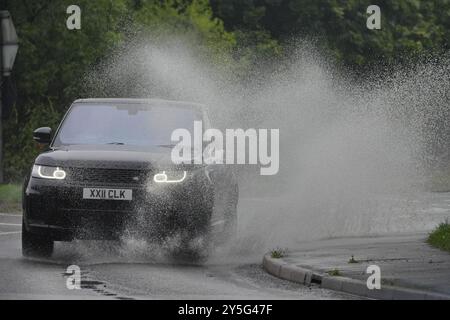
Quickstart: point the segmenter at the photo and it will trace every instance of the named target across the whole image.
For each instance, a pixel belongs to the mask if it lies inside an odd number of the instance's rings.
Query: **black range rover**
[[[211,244],[226,240],[235,233],[237,217],[238,186],[232,170],[225,165],[173,164],[170,157],[173,146],[171,135],[176,128],[184,128],[193,133],[194,121],[202,121],[205,130],[209,125],[206,109],[201,105],[191,103],[146,99],[84,99],[73,102],[54,135],[48,126],[34,130],[33,138],[40,144],[47,144],[47,149],[37,157],[24,184],[22,236],[22,251],[24,256],[51,256],[55,241],[70,241],[74,239],[119,240],[124,236],[141,237],[154,241],[164,241],[171,237],[178,237],[182,247],[190,251],[190,242],[195,241],[202,243],[201,248],[209,248]]]

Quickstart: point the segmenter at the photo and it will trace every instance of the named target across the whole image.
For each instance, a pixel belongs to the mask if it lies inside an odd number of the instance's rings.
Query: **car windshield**
[[[108,144],[146,146],[172,146],[171,135],[176,128],[184,128],[193,133],[194,120],[203,120],[201,111],[196,109],[183,106],[135,104],[121,104],[117,105],[80,103],[73,105],[65,119],[55,139],[53,146],[86,144],[91,145]]]

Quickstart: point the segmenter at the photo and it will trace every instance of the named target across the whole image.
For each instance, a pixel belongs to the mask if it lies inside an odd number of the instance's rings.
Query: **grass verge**
[[[447,170],[438,170],[432,173],[429,190],[433,192],[450,192],[450,169],[445,169]]]
[[[340,273],[339,269],[336,268],[327,272],[329,274],[327,275],[334,276],[341,276],[341,271]]]
[[[21,212],[21,194],[22,190],[20,185],[16,184],[2,184],[0,187],[0,212]]]
[[[428,237],[427,242],[431,245],[442,250],[444,250],[450,252],[450,225],[447,220],[446,222],[439,224],[437,228],[430,233]]]
[[[285,257],[287,254],[287,249],[284,249],[278,248],[276,249],[275,249],[270,252],[271,258],[277,259]]]

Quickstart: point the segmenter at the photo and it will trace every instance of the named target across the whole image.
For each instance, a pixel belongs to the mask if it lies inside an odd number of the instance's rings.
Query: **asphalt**
[[[293,280],[299,276],[291,270],[297,270],[301,275],[309,273],[325,287],[361,295],[386,299],[395,298],[411,298],[420,299],[425,298],[450,299],[450,254],[432,247],[426,243],[427,234],[423,233],[390,235],[391,236],[339,238],[303,243],[296,246],[294,250],[288,251],[283,259],[271,259],[270,255],[266,255],[265,260],[266,269],[271,273],[285,279]],[[366,283],[369,276],[367,270],[370,265],[375,265],[379,267],[381,272],[381,290],[368,290]]]
[[[382,237],[336,238],[310,241],[330,234],[314,227],[322,220],[306,214],[300,215],[296,206],[297,199],[246,199],[240,202],[239,241],[219,250],[205,265],[192,265],[166,258],[163,251],[146,243],[130,241],[120,247],[109,242],[79,241],[68,243],[57,243],[55,253],[51,259],[39,260],[26,259],[21,256],[20,245],[21,216],[8,213],[0,213],[0,299],[233,299],[353,299],[361,297],[321,288],[317,283],[304,285],[280,279],[269,274],[262,268],[261,259],[264,253],[277,246],[290,247],[289,259],[293,262],[325,272],[337,267],[343,274],[360,279],[366,277],[365,268],[368,263],[380,264],[384,284],[408,285],[418,279],[428,281],[420,288],[446,292],[450,277],[446,254],[428,247],[423,241],[427,231],[450,216],[450,193],[425,194],[408,202],[407,210],[399,212],[386,211],[385,216],[377,216],[371,220],[382,228],[371,228],[370,232],[386,231]],[[82,290],[68,290],[66,286],[66,268],[73,264],[80,266],[82,274]],[[367,234],[365,228],[357,228],[358,224],[345,224],[341,232],[347,234],[351,231]],[[339,229],[338,218],[328,217],[330,228]],[[399,236],[399,230],[411,230],[412,234]],[[352,254],[359,264],[347,264]],[[358,221],[358,216],[348,221]]]
[[[108,242],[96,242],[80,241],[69,243],[57,243],[54,257],[46,260],[26,259],[21,256],[20,245],[21,216],[2,213],[0,217],[0,299],[355,299],[355,296],[337,293],[314,286],[308,287],[282,280],[267,274],[261,267],[260,257],[250,258],[246,256],[231,254],[230,251],[219,253],[204,265],[193,265],[166,260],[154,247],[151,251],[146,244],[131,242],[120,248]],[[67,277],[65,273],[68,266],[73,264],[80,265],[82,276],[81,290],[69,290],[66,286]]]

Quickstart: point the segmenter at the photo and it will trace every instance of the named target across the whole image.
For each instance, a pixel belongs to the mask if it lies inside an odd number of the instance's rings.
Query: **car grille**
[[[67,182],[72,183],[90,185],[113,185],[136,186],[142,185],[146,183],[149,172],[141,170],[121,169],[92,168],[91,168],[65,168],[67,175]]]

